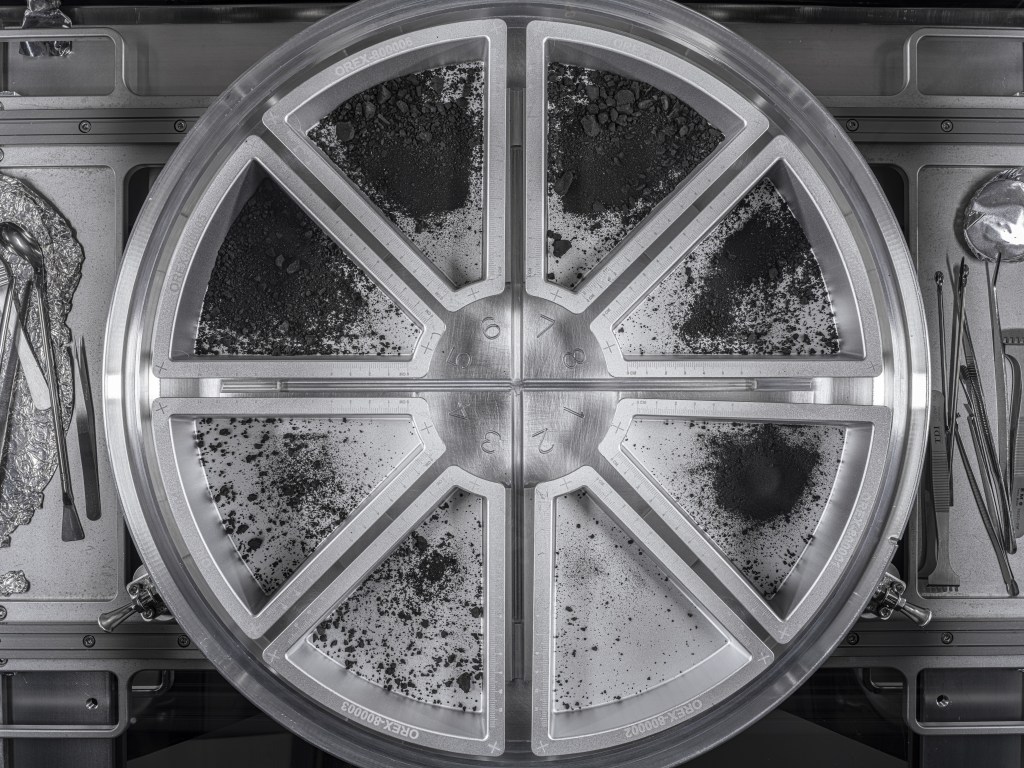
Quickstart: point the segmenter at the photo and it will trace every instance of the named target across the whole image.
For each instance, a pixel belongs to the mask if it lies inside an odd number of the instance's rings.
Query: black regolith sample
[[[347,99],[309,130],[308,137],[322,150],[457,288],[482,277],[484,76],[482,61],[440,67],[390,80]]]
[[[818,262],[797,218],[769,178],[762,179],[703,241],[693,248],[616,329],[622,353],[630,356],[685,355],[836,355],[841,349],[831,303]]]
[[[297,418],[209,417],[196,420],[195,438],[209,490],[220,515],[226,535],[264,593],[273,594],[317,548],[403,460],[420,442],[410,419],[336,418]]]
[[[484,681],[483,656],[484,597],[482,505],[480,497],[458,490],[434,510],[329,618],[320,623],[308,639],[312,646],[343,665],[345,669],[387,690],[421,702],[472,713],[481,710]]]
[[[667,493],[768,601],[775,596],[811,541],[831,492],[841,460],[846,429],[838,426],[636,418],[627,432],[624,446]]]
[[[272,179],[266,178],[242,208],[219,249],[201,312],[195,349],[197,355],[312,356],[335,355],[386,356],[411,355],[421,330],[303,210]]]
[[[723,134],[682,100],[648,84],[605,71],[553,62],[548,69],[547,191],[548,195],[548,279],[567,288],[576,287],[597,264],[723,141]]]

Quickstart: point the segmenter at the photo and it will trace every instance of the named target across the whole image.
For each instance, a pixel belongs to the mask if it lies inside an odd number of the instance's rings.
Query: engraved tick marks
[[[163,415],[167,408],[167,405],[163,402],[159,401],[154,405],[154,409],[162,415]]]
[[[460,402],[457,402],[453,410],[449,411],[449,416],[465,421],[471,421],[464,405]]]
[[[566,406],[564,406],[563,411],[568,413],[576,417],[581,420],[585,419],[585,415],[582,411],[577,411]]]

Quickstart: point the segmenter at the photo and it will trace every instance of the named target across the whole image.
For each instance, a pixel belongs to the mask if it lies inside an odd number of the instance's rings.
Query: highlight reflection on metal
[[[1010,263],[1024,260],[1024,168],[1011,168],[998,173],[979,188],[970,201],[964,213],[963,230],[966,241],[974,255],[983,260],[993,262],[1000,261]]]
[[[71,361],[66,346],[71,337],[67,322],[73,295],[79,281],[84,254],[67,221],[43,197],[19,180],[0,175],[0,224],[13,224],[25,231],[39,244],[44,258],[47,276],[46,302],[51,320],[50,339],[54,353],[54,365],[58,383],[57,392],[50,392],[52,407],[57,407],[65,431],[70,426],[74,396]],[[35,510],[40,506],[43,492],[58,467],[53,421],[50,411],[36,409],[22,370],[15,381],[7,443],[5,481],[0,490],[0,546],[8,546],[17,527],[31,521]],[[22,307],[26,330],[37,358],[44,360],[40,316],[33,301]],[[4,256],[9,261],[14,278],[14,287],[20,292],[34,275],[32,267],[8,247]]]
[[[787,76],[765,61],[755,70],[733,58],[740,41],[676,4],[651,3],[661,21],[654,28],[618,4],[599,3],[574,23],[547,22],[533,6],[494,2],[485,13],[461,8],[438,21],[430,5],[390,6],[393,21],[365,41],[341,14],[323,27],[324,45],[301,50],[344,51],[344,58],[280,60],[257,73],[272,96],[210,111],[163,174],[127,250],[107,332],[105,412],[114,470],[133,533],[144,545],[153,581],[186,631],[204,636],[214,664],[242,664],[247,674],[237,683],[256,701],[351,763],[386,758],[398,765],[445,765],[451,754],[517,765],[619,745],[654,767],[698,752],[692,722],[721,739],[761,715],[818,663],[871,596],[908,513],[922,456],[928,383],[921,304],[904,244],[858,153],[844,140],[819,145],[829,118],[813,109],[794,114],[770,90]],[[546,71],[553,61],[614,70],[685,99],[722,128],[726,140],[572,291],[545,280]],[[485,238],[482,279],[454,290],[334,163],[307,138],[307,131],[342,101],[395,77],[467,61],[485,61]],[[405,358],[195,355],[196,325],[222,240],[244,204],[266,178],[278,184],[422,330],[415,350]],[[765,176],[779,192],[808,237],[835,312],[840,352],[817,356],[652,355],[628,358],[614,330]],[[474,712],[433,704],[372,684],[309,641],[322,625],[457,488],[480,499],[483,551],[479,709]],[[654,424],[780,424],[832,430],[837,469],[816,506],[812,534],[800,542],[777,591],[766,598],[715,537],[694,520],[678,490],[623,442]],[[233,498],[248,498],[227,476],[210,474],[209,445],[254,456],[231,430],[291,431],[342,419],[395,442],[387,466],[366,465],[373,487],[273,590],[256,580],[249,555],[224,532]],[[559,621],[564,618],[566,514],[599,521],[610,538],[591,545],[630,585],[653,583],[653,562],[665,591],[650,599],[691,611],[694,656],[662,684],[647,683],[643,636],[605,672],[566,651]],[[632,694],[564,710],[553,691],[568,668],[592,681],[606,674]],[[634,595],[609,592],[625,635]],[[193,608],[204,600],[229,632],[205,625]],[[743,710],[724,713],[720,703],[743,696]],[[822,618],[824,604],[842,606],[839,619]]]

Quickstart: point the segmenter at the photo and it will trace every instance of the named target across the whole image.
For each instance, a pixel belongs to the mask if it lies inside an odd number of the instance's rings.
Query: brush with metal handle
[[[1019,595],[1019,587],[1013,575],[1005,547],[990,508],[982,494],[976,477],[967,455],[962,438],[958,431],[954,430],[956,447],[963,465],[970,489],[995,555],[1007,591],[1010,596],[1015,597]]]
[[[1010,498],[1011,508],[1019,522],[1024,516],[1024,427],[1021,423],[1022,373],[1024,366],[1024,329],[1007,329],[1002,332],[1003,347],[1011,369],[1011,395],[1009,419],[1010,435],[1009,439],[1010,449],[1009,465],[1010,477]]]

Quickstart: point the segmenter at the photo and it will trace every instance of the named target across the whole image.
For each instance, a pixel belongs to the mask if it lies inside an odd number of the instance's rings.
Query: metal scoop
[[[44,255],[37,241],[17,224],[5,223],[0,228],[0,242],[26,260],[35,275],[33,282],[42,339],[41,344],[44,359],[43,364],[50,392],[52,405],[50,409],[54,429],[63,503],[62,536],[63,541],[84,540],[85,534],[75,505],[65,432],[63,428],[59,392],[59,383],[50,330],[50,320],[46,299],[47,277]]]

